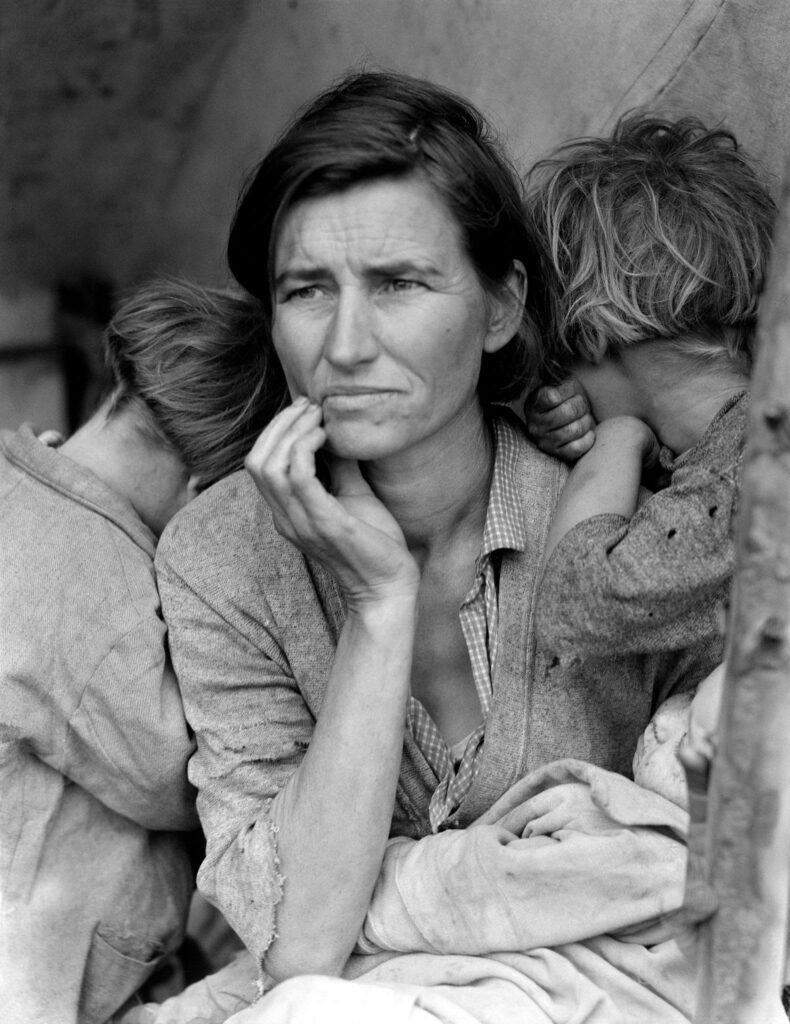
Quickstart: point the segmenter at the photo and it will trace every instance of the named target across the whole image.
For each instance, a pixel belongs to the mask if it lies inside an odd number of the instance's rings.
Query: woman
[[[143,286],[122,303],[102,339],[108,370],[108,392],[98,411],[70,438],[52,447],[27,426],[0,434],[0,600],[4,636],[0,649],[0,788],[3,794],[0,821],[0,1001],[8,1024],[43,1022],[94,1024],[107,1021],[147,979],[166,954],[181,945],[193,881],[186,835],[199,826],[185,765],[194,747],[167,652],[153,567],[155,544],[166,521],[201,489],[240,465],[254,438],[277,409],[269,405],[267,361],[259,321],[245,298],[171,280]]]
[[[569,754],[615,770],[625,770],[653,706],[675,688],[693,684],[715,664],[699,649],[648,659],[549,660],[537,649],[532,630],[534,592],[548,526],[566,471],[531,445],[505,410],[493,407],[523,390],[535,325],[542,320],[540,255],[523,212],[518,182],[474,107],[434,85],[396,74],[354,74],[311,104],[263,160],[240,202],[229,241],[229,262],[236,279],[260,300],[293,401],[265,430],[246,462],[251,477],[235,476],[204,495],[165,531],[156,562],[173,656],[198,748],[190,769],[208,845],[198,884],[226,915],[271,978],[341,973],[359,937],[391,835],[413,839],[471,823],[531,768]],[[658,892],[669,881],[653,846],[631,874],[615,859],[626,904],[630,880],[642,887],[648,863]]]

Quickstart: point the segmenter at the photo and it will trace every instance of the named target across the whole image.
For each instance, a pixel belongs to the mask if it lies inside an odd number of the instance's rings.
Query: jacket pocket
[[[164,958],[166,952],[145,961],[139,960],[121,953],[94,931],[82,983],[78,1016],[79,1024],[105,1024],[112,1014],[136,992]]]

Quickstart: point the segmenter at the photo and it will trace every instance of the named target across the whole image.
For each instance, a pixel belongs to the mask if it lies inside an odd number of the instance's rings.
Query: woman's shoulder
[[[507,407],[497,407],[493,420],[497,449],[497,459],[503,462],[503,468],[517,490],[522,501],[529,505],[537,500],[553,506],[566,479],[569,471],[568,466],[557,458],[539,450],[527,433],[525,424],[513,410]]]
[[[269,507],[246,472],[241,470],[217,482],[184,507],[169,523],[162,534],[157,548],[156,565],[158,573],[171,572],[187,580],[206,580],[232,575],[234,586],[240,586],[247,576],[255,577],[256,589],[273,573],[279,577],[285,572],[303,572],[304,557],[276,531]]]
[[[342,618],[336,583],[319,565],[307,561],[302,553],[276,531],[270,509],[245,471],[240,471],[219,482],[192,501],[166,526],[157,549],[155,567],[165,618],[172,633],[174,623],[182,622],[191,630],[207,609],[274,659],[279,657],[285,634],[294,622],[317,624],[328,615],[333,622]],[[304,631],[292,630],[289,643],[299,646]]]
[[[186,505],[168,524],[161,536],[157,554],[170,553],[181,548],[187,548],[203,554],[206,550],[218,548],[236,548],[240,543],[251,542],[258,546],[276,542],[277,535],[268,506],[245,471],[240,470],[214,484]]]

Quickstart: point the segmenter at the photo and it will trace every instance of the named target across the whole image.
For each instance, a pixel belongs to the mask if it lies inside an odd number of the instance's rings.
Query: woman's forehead
[[[300,200],[286,214],[281,227],[275,252],[278,275],[287,265],[349,259],[369,264],[417,261],[444,264],[464,255],[460,227],[437,190],[420,175],[405,178],[379,179],[361,183],[337,193]]]

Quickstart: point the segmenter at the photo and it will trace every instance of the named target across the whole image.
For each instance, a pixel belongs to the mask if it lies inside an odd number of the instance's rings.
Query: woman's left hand
[[[523,838],[533,838],[539,836],[551,836],[555,833],[568,829],[584,833],[598,834],[612,830],[618,827],[608,814],[594,801],[590,785],[579,782],[570,782],[553,786],[535,795],[503,818],[501,824]]]

